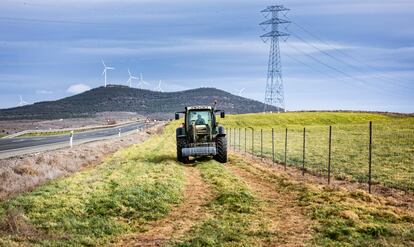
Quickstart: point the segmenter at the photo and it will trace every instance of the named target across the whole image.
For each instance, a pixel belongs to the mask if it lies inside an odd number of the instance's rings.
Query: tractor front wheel
[[[217,153],[214,157],[215,160],[221,163],[226,163],[227,161],[227,140],[225,136],[218,136],[216,140],[216,145]]]

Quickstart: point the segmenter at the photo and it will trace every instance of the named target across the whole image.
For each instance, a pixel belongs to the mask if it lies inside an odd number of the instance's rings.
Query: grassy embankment
[[[372,167],[374,183],[380,183],[386,186],[410,190],[414,190],[413,178],[414,178],[413,156],[414,146],[414,117],[394,116],[381,114],[361,113],[341,113],[312,112],[308,113],[258,114],[230,115],[225,119],[220,121],[228,128],[237,128],[235,141],[238,147],[239,128],[241,128],[241,140],[240,147],[243,152],[246,144],[248,153],[252,151],[252,131],[249,127],[254,127],[254,153],[260,156],[260,130],[263,129],[263,155],[270,158],[272,154],[271,128],[275,128],[275,159],[280,162],[284,162],[285,138],[285,128],[288,128],[287,161],[288,165],[302,166],[303,148],[303,128],[306,127],[306,170],[326,175],[327,171],[329,126],[332,125],[332,173],[336,178],[362,182],[366,182],[368,175],[368,154],[369,132],[369,121],[373,121],[373,160]],[[245,131],[246,127],[247,143],[244,142]],[[235,142],[232,134],[232,143]]]
[[[170,140],[165,136],[173,134],[170,128],[164,136],[154,137],[146,142],[118,152],[114,156],[95,168],[91,168],[64,179],[53,181],[30,192],[11,200],[0,204],[1,233],[0,242],[6,245],[19,242],[59,246],[70,244],[74,246],[83,245],[99,245],[106,244],[116,236],[126,233],[138,231],[145,222],[155,220],[166,215],[174,205],[178,204],[182,200],[183,174],[182,167],[177,165],[173,159],[174,149]]]
[[[17,136],[18,137],[22,137],[22,138],[26,137],[30,137],[47,136],[51,136],[64,135],[68,135],[72,132],[70,131],[52,131],[48,132],[32,132]],[[79,133],[82,131],[77,131],[73,133]]]
[[[66,135],[68,135],[72,132],[68,130],[64,131],[57,131],[39,132],[32,132],[28,133],[18,136],[19,137],[30,137],[47,136]],[[96,130],[103,129],[105,128],[91,128],[89,129],[82,129],[74,130],[74,134],[79,133]]]

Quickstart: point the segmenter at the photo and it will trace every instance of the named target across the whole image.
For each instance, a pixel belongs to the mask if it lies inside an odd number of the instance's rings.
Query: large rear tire
[[[182,154],[182,148],[186,147],[187,143],[186,139],[184,138],[177,138],[177,160],[182,163],[187,164],[189,163],[189,157],[183,157]]]
[[[214,157],[215,160],[221,163],[226,163],[227,161],[227,138],[224,136],[218,136],[216,140],[216,145],[217,153]]]

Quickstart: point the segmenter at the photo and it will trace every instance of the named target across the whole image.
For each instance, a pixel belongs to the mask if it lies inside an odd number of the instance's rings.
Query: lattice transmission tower
[[[287,37],[290,35],[279,30],[285,24],[290,23],[290,21],[284,20],[279,18],[281,13],[290,10],[281,5],[272,5],[274,6],[269,6],[265,9],[261,11],[264,15],[267,20],[259,24],[266,27],[265,28],[271,27],[271,31],[261,36],[261,37],[266,44],[270,39],[270,48],[267,80],[265,98],[265,112],[268,110],[267,107],[269,105],[277,107],[279,113],[281,111],[286,111],[285,104],[284,91],[284,87],[282,77],[280,49],[279,44],[280,37]]]

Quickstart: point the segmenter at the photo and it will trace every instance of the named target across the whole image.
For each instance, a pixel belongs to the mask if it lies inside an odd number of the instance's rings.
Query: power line
[[[338,79],[344,81],[346,80],[342,77],[333,76],[333,75],[327,73],[322,71],[322,70],[317,69],[314,67],[296,58],[295,57],[285,53],[283,55],[296,62],[316,72],[321,73],[321,74],[336,80]]]
[[[295,22],[292,22],[293,24],[306,33],[319,41],[332,48],[332,50],[340,54],[349,58],[358,63],[370,68],[372,70],[374,70],[380,73],[384,72],[380,70],[347,53],[343,51],[338,49],[321,38],[312,32]],[[337,58],[330,55],[330,54],[320,50],[316,48],[317,49],[327,55],[340,62],[361,72],[361,71],[365,73],[365,71],[363,71],[358,67],[345,62],[340,59]],[[375,76],[375,77],[384,81],[393,83],[396,81],[405,82],[410,82],[405,80],[402,81],[394,78],[390,79],[391,78],[385,78],[381,76]],[[294,36],[303,41],[304,40],[297,35],[291,34]],[[315,48],[313,44],[312,46]]]
[[[49,23],[68,24],[73,24],[92,25],[104,25],[104,23],[83,22],[72,21],[60,20],[42,19],[23,18],[7,17],[0,17],[0,20],[12,21],[19,22],[32,22]]]
[[[389,93],[389,91],[381,90],[383,88],[377,87],[373,87],[367,82],[359,78],[354,77],[351,75],[337,68],[332,66],[313,56],[301,50],[295,46],[286,42],[285,44],[289,46],[291,48],[302,54],[316,62],[328,68],[333,71],[342,75],[354,81],[357,81],[361,83],[367,88],[369,88],[374,90],[380,93]],[[299,62],[303,64],[305,62]]]
[[[307,41],[303,38],[298,35],[294,34],[290,34],[301,41],[311,47],[330,58],[353,69],[363,74],[366,72],[362,70],[361,69],[342,60],[336,57],[321,49],[315,45]],[[389,84],[390,82],[395,85],[400,87],[407,88],[405,87],[397,84],[396,85],[394,81],[389,81],[391,80],[384,79],[378,76],[373,76],[376,78],[384,82]]]
[[[344,76],[354,80],[358,80],[359,79],[355,78],[352,76],[343,71],[332,66],[313,56],[312,55],[307,53],[288,43],[286,43],[290,48],[294,49],[300,53],[301,53],[306,56],[318,63],[336,72],[337,73],[341,74]],[[365,83],[364,81],[363,83]]]
[[[307,44],[308,46],[312,47],[320,52],[336,61],[341,63],[351,68],[355,69],[359,71],[365,72],[356,67],[352,65],[347,63],[340,59],[319,48],[315,45],[307,41],[303,38],[300,36],[296,34],[291,33],[291,35],[303,42]]]

